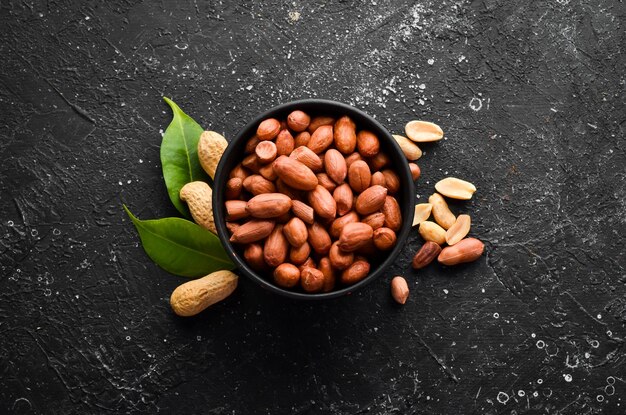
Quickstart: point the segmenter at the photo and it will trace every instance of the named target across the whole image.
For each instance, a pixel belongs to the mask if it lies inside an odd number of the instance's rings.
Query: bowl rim
[[[225,224],[224,213],[223,187],[229,178],[229,172],[225,171],[225,165],[228,159],[234,156],[237,145],[233,145],[241,140],[248,140],[247,132],[259,124],[264,119],[274,117],[278,114],[314,106],[328,106],[328,113],[333,114],[357,115],[370,123],[377,136],[382,135],[388,146],[405,160],[405,157],[400,147],[388,130],[374,118],[363,111],[350,105],[340,102],[326,99],[313,98],[287,102],[270,108],[260,113],[239,130],[226,148],[217,167],[213,182],[214,188],[212,204],[217,234],[225,250],[235,265],[236,269],[262,287],[272,292],[289,298],[301,300],[320,300],[331,299],[349,295],[380,277],[385,270],[390,266],[402,250],[411,229],[412,222],[411,218],[404,215],[405,211],[411,211],[400,206],[403,213],[403,221],[400,231],[396,233],[397,237],[396,244],[392,250],[384,253],[388,257],[381,263],[362,280],[355,284],[325,293],[307,293],[292,291],[279,287],[250,268],[244,259],[239,255],[227,236],[228,232]],[[394,165],[394,170],[400,177],[403,188],[405,181],[409,185],[403,192],[409,195],[407,203],[414,205],[414,182],[407,161],[399,167]]]

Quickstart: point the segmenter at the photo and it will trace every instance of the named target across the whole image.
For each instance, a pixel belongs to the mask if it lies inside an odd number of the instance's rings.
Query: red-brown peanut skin
[[[311,134],[313,134],[319,127],[324,126],[332,126],[335,122],[335,118],[330,116],[315,116],[311,121],[308,127],[307,126],[307,131]]]
[[[351,154],[355,149],[357,140],[356,135],[356,126],[349,116],[343,116],[336,121],[334,128],[334,140],[337,150],[344,154]]]
[[[355,223],[349,223],[344,226],[341,232],[338,245],[344,252],[353,252],[373,239],[373,230],[369,225],[359,222]]]
[[[352,190],[348,184],[344,183],[334,189],[333,194],[333,198],[335,199],[337,206],[337,213],[340,217],[351,211],[353,206],[354,196]]]
[[[412,261],[412,267],[415,269],[421,269],[425,267],[431,263],[434,259],[438,257],[442,250],[441,246],[435,242],[431,241],[426,241],[422,246],[416,253]]]
[[[283,182],[294,189],[301,190],[313,190],[318,183],[318,180],[313,171],[305,165],[298,161],[286,156],[279,156],[274,162],[274,171]]]
[[[289,244],[283,233],[283,225],[278,224],[274,228],[272,232],[266,239],[263,250],[264,258],[265,262],[271,267],[276,267],[285,262],[289,251]]]
[[[329,252],[331,245],[331,240],[330,236],[326,230],[322,225],[317,222],[315,222],[308,227],[308,241],[311,246],[315,252],[321,255],[325,255]]]
[[[308,200],[310,205],[318,216],[325,219],[333,219],[336,215],[337,206],[335,200],[327,189],[320,185],[317,185],[308,195]]]
[[[369,272],[370,268],[370,264],[365,260],[359,259],[354,262],[346,269],[342,272],[340,280],[342,284],[347,285],[352,285],[360,281],[366,277]]]
[[[375,134],[369,131],[365,130],[361,130],[357,135],[357,144],[358,152],[364,157],[373,157],[379,152],[380,148],[380,144],[378,139]]]
[[[289,128],[295,132],[301,132],[307,129],[310,123],[311,119],[309,115],[302,111],[297,110],[290,113],[287,118],[287,124]]]
[[[353,161],[348,170],[348,180],[351,187],[355,192],[359,193],[365,190],[370,186],[371,178],[371,173],[369,167],[366,162],[361,160]]]
[[[247,246],[244,251],[244,257],[247,263],[250,267],[256,271],[264,271],[267,267],[264,260],[263,253],[263,249],[261,245],[257,243],[252,243]]]
[[[300,270],[295,265],[287,263],[279,265],[274,271],[273,276],[275,283],[279,286],[285,288],[292,288],[297,285],[300,281]]]
[[[257,135],[258,139],[262,141],[267,140],[271,140],[277,136],[281,128],[281,122],[273,118],[264,120],[260,123],[257,129]]]
[[[299,133],[294,137],[295,147],[296,148],[303,146],[306,146],[310,140],[311,136],[309,132],[305,131]]]
[[[283,155],[289,155],[294,150],[295,146],[295,141],[291,133],[287,130],[282,130],[278,135],[276,139],[276,143],[277,153],[278,156]]]
[[[324,257],[320,259],[318,269],[323,273],[324,277],[324,282],[322,292],[329,292],[333,290],[335,286],[336,282],[336,272],[333,268],[328,257]]]
[[[324,285],[324,274],[319,270],[315,268],[310,267],[306,267],[301,270],[301,274],[300,282],[302,287],[305,292],[312,293],[320,292]]]
[[[328,175],[335,183],[340,184],[345,180],[347,173],[347,168],[344,157],[339,151],[334,149],[330,149],[325,153],[324,160],[324,166],[325,170]]]
[[[288,241],[292,246],[296,247],[300,246],[307,242],[308,236],[308,232],[305,224],[300,218],[295,217],[290,219],[283,227],[283,232]]]
[[[339,237],[344,226],[349,223],[354,223],[359,222],[359,217],[357,213],[352,211],[345,215],[334,220],[332,223],[329,231],[331,236],[336,239]]]
[[[335,241],[332,245],[329,252],[329,257],[332,267],[338,270],[344,270],[352,264],[354,260],[354,253],[350,252],[346,252],[342,251],[338,244],[338,241]]]
[[[298,247],[292,246],[290,250],[289,257],[290,262],[294,264],[299,266],[305,263],[309,257],[311,252],[310,243],[306,242]]]
[[[392,248],[395,244],[397,238],[395,232],[390,229],[385,227],[378,228],[374,231],[373,240],[375,245],[379,250],[386,251]]]
[[[484,245],[479,239],[469,237],[462,240],[455,245],[444,248],[438,256],[438,260],[441,264],[448,265],[456,265],[462,263],[472,262],[480,258],[484,251]]]
[[[385,221],[384,225],[389,228],[396,232],[400,230],[402,223],[402,218],[400,209],[399,205],[397,201],[394,197],[390,196],[386,196],[384,204],[382,210],[385,216]]]
[[[421,175],[421,170],[419,166],[415,163],[409,163],[409,166],[411,173],[413,181],[414,181],[418,180]]]
[[[333,127],[330,125],[326,125],[318,128],[313,132],[309,141],[307,144],[307,147],[317,154],[321,153],[325,150],[332,144],[333,140]]]

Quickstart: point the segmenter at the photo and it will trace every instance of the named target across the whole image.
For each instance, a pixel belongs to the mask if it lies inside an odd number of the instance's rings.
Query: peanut
[[[190,281],[181,285],[174,290],[170,298],[170,304],[173,310],[177,315],[186,317],[196,315],[210,306],[226,298],[233,293],[237,286],[238,278],[235,274],[229,271],[224,270],[212,273],[202,278]]]
[[[287,263],[279,265],[274,271],[273,275],[275,283],[279,286],[285,288],[291,288],[297,285],[300,281],[301,272],[295,265]]]
[[[272,118],[262,121],[258,126],[256,134],[259,140],[263,141],[268,140],[272,140],[277,136],[281,129],[281,124],[277,119]]]
[[[237,199],[240,197],[243,186],[243,180],[238,177],[233,177],[228,180],[225,187],[225,198],[228,200]]]
[[[253,217],[262,219],[275,218],[285,214],[292,208],[292,200],[287,196],[281,193],[265,193],[253,197],[247,202],[246,211]]]
[[[356,136],[356,124],[347,116],[343,116],[336,121],[334,128],[334,139],[335,145],[340,152],[344,154],[349,154],[353,152],[356,146],[357,139]]]
[[[204,131],[199,138],[197,151],[198,153],[198,158],[201,166],[208,175],[213,179],[215,175],[215,171],[223,153],[228,145],[227,140],[221,135],[213,131]]]
[[[277,154],[277,147],[275,143],[271,141],[261,141],[255,148],[255,153],[258,159],[261,164],[267,164],[271,162],[276,158]]]
[[[193,219],[199,225],[217,235],[217,232],[214,221],[212,205],[212,190],[207,183],[200,181],[195,181],[186,184],[181,188],[179,196],[182,202],[186,202],[188,206]]]
[[[414,181],[418,180],[421,175],[421,170],[419,166],[415,163],[409,163],[409,166],[411,173],[413,181]]]
[[[284,225],[283,230],[285,236],[290,244],[295,247],[298,247],[306,243],[308,236],[308,232],[305,223],[299,218],[296,217],[291,219]]]
[[[451,246],[456,244],[462,240],[469,233],[471,226],[471,219],[469,215],[465,214],[460,214],[456,219],[455,223],[447,230],[446,235],[446,240],[447,244]]]
[[[315,268],[310,267],[306,267],[302,269],[300,276],[300,282],[302,287],[305,292],[311,293],[315,293],[321,291],[324,285],[324,274],[319,270]]]
[[[348,184],[344,183],[334,189],[333,193],[333,197],[337,205],[337,215],[342,216],[349,212],[352,209],[354,197],[352,190]]]
[[[365,260],[361,258],[352,263],[347,269],[343,271],[340,278],[342,283],[346,285],[351,285],[356,283],[360,281],[366,277],[369,272],[370,268],[370,264]]]
[[[424,121],[411,121],[405,125],[405,130],[406,136],[413,141],[418,142],[428,142],[437,141],[442,139],[444,134],[441,128],[437,125],[433,123]]]
[[[385,251],[391,249],[395,245],[397,237],[395,232],[387,227],[382,227],[375,230],[373,234],[373,241],[375,246],[380,250]]]
[[[439,254],[442,250],[441,246],[437,243],[430,241],[426,241],[415,255],[412,261],[412,267],[415,269],[420,269],[425,267],[433,261]]]
[[[263,248],[264,261],[271,267],[276,267],[285,262],[289,251],[289,244],[283,232],[283,225],[277,224],[267,238]]]
[[[433,222],[427,221],[423,221],[419,226],[419,232],[423,239],[427,241],[431,241],[436,243],[442,245],[446,242],[445,238],[446,232],[442,227],[437,224]]]
[[[301,245],[297,247],[293,246],[290,248],[289,258],[291,262],[296,265],[300,265],[304,264],[309,257],[311,252],[310,243],[306,242]]]
[[[276,139],[276,147],[278,156],[283,155],[288,155],[292,153],[295,147],[295,143],[294,139],[292,135],[289,131],[285,129],[286,130],[281,130]]]
[[[435,188],[438,192],[444,196],[454,199],[467,200],[471,199],[473,195],[477,188],[471,183],[457,178],[452,177],[448,177],[441,180],[435,184]]]
[[[350,223],[345,225],[341,231],[338,245],[344,252],[353,252],[371,240],[373,236],[373,230],[371,226],[360,222]]]
[[[407,282],[402,276],[395,276],[392,280],[390,285],[391,291],[391,296],[397,303],[402,305],[405,304],[409,296],[409,290]]]
[[[378,185],[374,185],[363,191],[357,198],[355,207],[358,213],[362,215],[368,215],[381,209],[384,205],[387,194],[387,189]]]
[[[475,238],[466,238],[452,246],[448,246],[442,250],[438,257],[439,262],[445,265],[453,265],[475,261],[477,259],[481,256],[484,250],[484,244],[479,240]]]
[[[371,174],[370,169],[366,162],[361,160],[353,161],[348,170],[348,175],[349,183],[351,187],[355,192],[359,193],[365,190],[370,186],[371,178]]]
[[[420,148],[413,142],[407,138],[403,136],[399,135],[393,135],[393,137],[400,147],[405,156],[408,160],[413,161],[418,159],[422,156],[422,152]]]
[[[396,232],[400,230],[402,223],[402,218],[400,209],[399,205],[397,201],[394,197],[390,196],[386,196],[384,204],[382,208],[382,212],[385,216],[385,220],[384,225],[389,228]]]
[[[430,217],[432,209],[432,205],[429,203],[422,203],[415,206],[414,216],[412,226],[416,226],[425,221]]]
[[[267,220],[251,220],[238,227],[232,235],[230,241],[234,243],[247,244],[261,240],[267,237],[272,231],[275,225],[275,222]]]
[[[266,264],[264,260],[263,251],[263,247],[259,244],[255,243],[251,243],[245,248],[244,253],[244,257],[246,261],[254,270],[259,271],[265,270],[267,268]]]
[[[287,123],[289,128],[296,132],[301,132],[307,129],[311,121],[310,116],[304,112],[299,110],[297,110],[290,113],[287,118]]]
[[[456,222],[456,217],[450,210],[446,202],[442,196],[437,193],[435,193],[430,196],[428,201],[432,206],[432,214],[436,222],[443,228],[447,230]]]

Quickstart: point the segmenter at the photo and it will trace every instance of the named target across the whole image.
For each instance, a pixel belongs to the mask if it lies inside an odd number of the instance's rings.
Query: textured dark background
[[[625,143],[624,4],[616,0],[483,1],[408,1],[276,2],[130,1],[84,2],[23,0],[0,2],[0,156],[0,413],[275,413],[624,414],[626,409]],[[413,233],[396,266],[367,288],[350,297],[319,304],[303,304],[276,297],[243,280],[235,296],[196,317],[184,320],[173,315],[167,302],[172,289],[186,280],[164,273],[147,258],[121,205],[124,201],[141,218],[174,216],[160,172],[159,143],[171,116],[160,96],[169,96],[205,127],[232,136],[250,117],[274,105],[297,98],[324,97],[350,103],[375,116],[395,133],[410,119],[429,119],[444,127],[447,139],[425,148],[417,198],[424,202],[438,179],[451,174],[474,182],[479,190],[471,202],[454,205],[454,210],[472,214],[474,235],[487,242],[486,256],[476,263],[452,269],[434,266],[418,273],[408,267],[420,239]],[[387,285],[394,274],[405,274],[412,290],[408,304],[400,308],[391,301]]]

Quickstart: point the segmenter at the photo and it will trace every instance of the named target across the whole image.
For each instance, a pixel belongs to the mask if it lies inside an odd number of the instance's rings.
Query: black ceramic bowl
[[[322,99],[310,99],[286,103],[267,110],[248,123],[230,142],[220,161],[214,178],[213,195],[213,211],[218,235],[226,251],[236,265],[239,271],[261,286],[275,293],[291,298],[305,300],[317,300],[334,298],[352,293],[379,277],[395,259],[403,247],[411,227],[414,207],[414,185],[406,159],[400,148],[391,135],[381,124],[363,112],[346,104]],[[274,284],[271,275],[261,275],[249,267],[244,259],[242,247],[231,244],[225,222],[224,191],[230,172],[244,157],[244,150],[246,143],[255,133],[260,122],[268,118],[286,119],[287,115],[294,110],[301,110],[312,116],[321,115],[350,116],[357,125],[357,130],[366,129],[376,134],[380,141],[381,148],[391,159],[391,167],[399,177],[401,184],[399,192],[395,195],[401,208],[403,220],[402,228],[397,234],[397,243],[391,251],[378,253],[381,259],[378,264],[373,263],[369,274],[358,283],[329,292],[312,294],[284,289]]]

